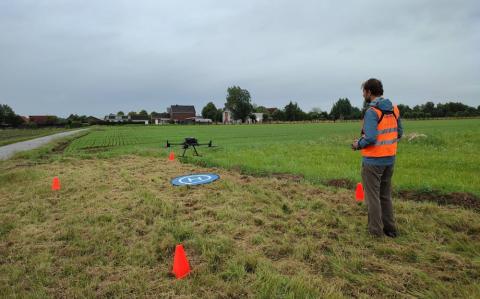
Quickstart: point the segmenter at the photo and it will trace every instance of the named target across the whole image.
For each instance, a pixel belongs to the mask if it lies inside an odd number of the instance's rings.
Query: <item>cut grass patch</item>
[[[0,165],[4,171],[0,179],[0,296],[5,297],[19,296],[70,297],[205,297],[311,298],[328,297],[480,297],[479,231],[478,213],[458,208],[444,207],[429,203],[398,201],[394,202],[400,235],[397,239],[373,239],[366,232],[367,215],[365,206],[357,206],[350,190],[335,189],[274,177],[255,177],[219,169],[205,169],[197,166],[148,157],[123,156],[107,159],[50,159],[51,163],[11,168],[22,160],[3,161]],[[169,181],[172,177],[193,172],[218,172],[222,179],[212,184],[194,187],[173,187]],[[174,247],[183,242],[193,270],[186,279],[178,281],[170,276]],[[52,176],[59,176],[63,189],[56,193],[49,191]]]

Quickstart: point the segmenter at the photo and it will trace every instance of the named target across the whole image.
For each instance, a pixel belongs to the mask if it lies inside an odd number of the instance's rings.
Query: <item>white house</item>
[[[222,114],[222,123],[225,124],[241,124],[241,120],[235,120],[232,113],[229,109],[225,108]],[[263,121],[263,113],[252,113],[254,114],[256,123],[262,123]],[[251,118],[247,118],[246,123],[253,123]]]
[[[253,114],[255,117],[257,123],[262,123],[263,121],[263,113],[253,113]]]
[[[116,122],[114,123],[122,122],[126,122],[130,121],[130,116],[126,115],[120,116],[121,115],[110,114],[106,116],[105,115],[104,120],[107,122]]]

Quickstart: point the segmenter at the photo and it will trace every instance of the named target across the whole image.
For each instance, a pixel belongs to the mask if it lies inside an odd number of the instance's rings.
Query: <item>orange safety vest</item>
[[[383,111],[375,107],[369,107],[374,110],[377,114],[378,118],[377,129],[378,133],[376,143],[366,147],[361,150],[362,156],[367,157],[381,157],[394,156],[396,155],[398,138],[398,122],[397,120],[400,115],[398,107],[395,104],[393,112],[389,111]],[[362,129],[362,137],[364,137],[364,133]]]

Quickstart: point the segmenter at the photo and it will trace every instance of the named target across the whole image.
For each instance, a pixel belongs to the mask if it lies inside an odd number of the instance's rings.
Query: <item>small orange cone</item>
[[[360,203],[364,201],[364,190],[362,184],[363,183],[358,183],[356,189],[355,194],[356,202]]]
[[[175,159],[175,155],[173,151],[171,153],[170,151],[169,160],[169,161],[173,161]]]
[[[52,191],[56,191],[60,190],[60,182],[58,177],[54,177],[52,183],[51,189]]]
[[[174,255],[173,268],[173,273],[177,279],[181,279],[188,275],[190,272],[190,266],[187,258],[182,244],[180,244],[176,246],[176,247]]]

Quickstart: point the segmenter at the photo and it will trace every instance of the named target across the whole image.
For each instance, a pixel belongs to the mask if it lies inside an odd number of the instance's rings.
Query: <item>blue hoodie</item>
[[[358,142],[360,149],[362,149],[368,146],[376,143],[377,136],[378,134],[377,130],[378,118],[377,113],[372,109],[368,109],[365,114],[364,118],[363,129],[365,136],[361,138]],[[393,165],[395,161],[395,156],[389,156],[387,157],[363,157],[363,163],[365,164],[381,166],[386,166]],[[393,111],[393,105],[390,100],[379,97],[377,98],[368,105],[371,107],[375,107],[381,110],[386,111]],[[398,117],[398,138],[401,138],[403,134],[403,128],[401,122],[400,117]]]

